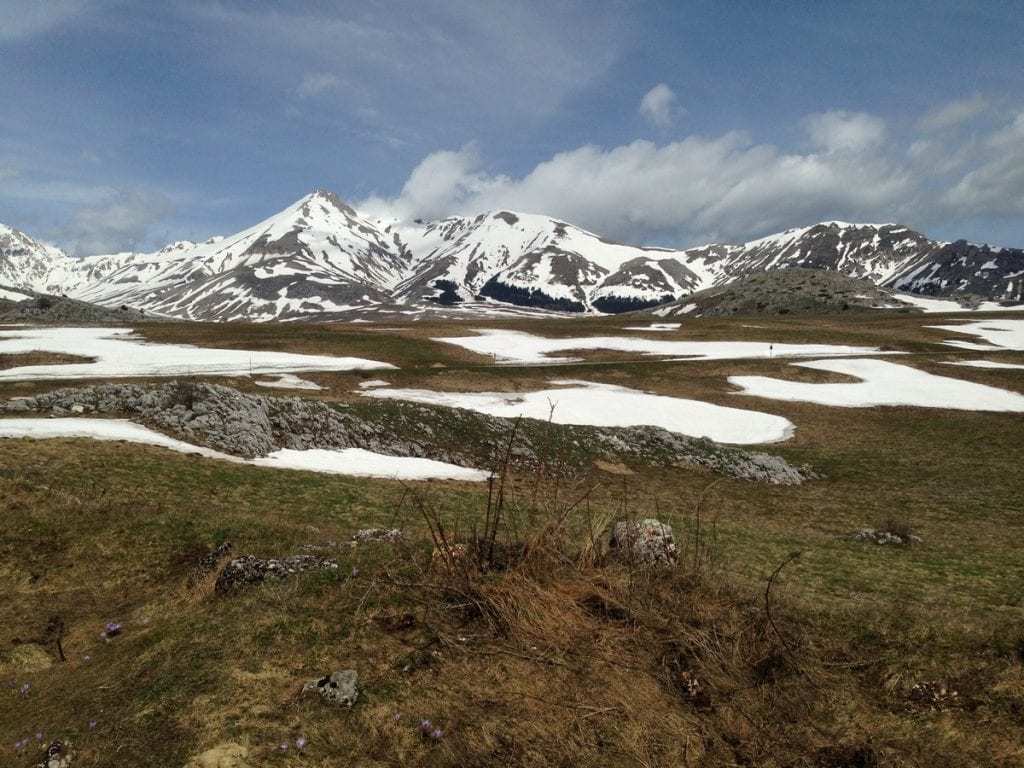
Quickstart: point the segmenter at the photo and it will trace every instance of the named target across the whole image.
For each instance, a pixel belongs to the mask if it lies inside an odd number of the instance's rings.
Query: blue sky
[[[821,220],[902,222],[935,237],[1024,246],[1024,5],[1017,0],[861,2],[553,0],[234,1],[0,0],[0,221],[80,255],[126,249],[152,250],[173,240],[232,233],[257,222],[318,187],[330,188],[367,215],[415,219],[502,208],[553,215],[619,241],[676,246],[744,240]]]

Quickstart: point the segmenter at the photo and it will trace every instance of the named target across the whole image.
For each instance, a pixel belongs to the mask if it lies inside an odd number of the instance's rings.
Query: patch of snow
[[[956,300],[931,298],[909,293],[892,293],[893,297],[921,309],[925,314],[938,313],[959,313],[1005,311],[1024,311],[1024,304],[1020,304],[1008,306],[1002,306],[997,302],[989,301],[981,302],[976,309],[962,306]],[[884,309],[893,307],[879,307]]]
[[[302,470],[345,475],[415,480],[424,479],[444,479],[470,481],[487,480],[489,472],[424,458],[388,456],[356,448],[339,450],[315,449],[304,450],[282,449],[250,462],[258,466]]]
[[[364,381],[359,383],[359,387],[363,389],[370,389],[390,386],[390,382],[378,379]]]
[[[443,392],[421,389],[391,389],[366,391],[363,395],[383,399],[395,399],[467,409],[490,415],[508,418],[523,417],[544,420],[550,419],[555,423],[615,427],[650,425],[693,437],[707,437],[718,442],[741,444],[769,443],[788,439],[794,432],[794,425],[783,417],[752,411],[715,405],[699,401],[650,394],[618,386],[573,380],[558,380],[551,383],[561,387],[530,392],[490,392],[468,393]]]
[[[270,388],[296,389],[299,390],[323,390],[323,387],[315,383],[298,377],[292,374],[278,374],[276,381],[254,381],[255,385]]]
[[[335,357],[276,352],[206,348],[187,345],[151,343],[132,335],[134,330],[126,328],[32,328],[0,331],[0,353],[14,354],[39,351],[90,357],[94,362],[27,366],[0,370],[0,381],[45,380],[85,378],[118,378],[143,376],[278,374],[282,372],[390,369],[396,367],[387,363],[352,357]]]
[[[793,364],[803,367],[843,374],[861,380],[847,383],[814,383],[790,381],[760,376],[730,376],[729,382],[743,389],[742,394],[772,399],[808,402],[839,407],[913,406],[978,411],[1024,412],[1024,395],[963,380],[931,374],[908,366],[875,359],[849,359],[813,361]]]
[[[681,327],[681,323],[652,323],[647,326],[635,326],[625,327],[624,330],[643,331],[671,331],[679,329]]]
[[[323,449],[301,450],[282,449],[263,457],[250,460],[180,441],[124,419],[60,418],[16,418],[0,420],[0,438],[31,438],[38,439],[83,437],[107,441],[122,441],[156,446],[187,454],[198,454],[205,457],[269,468],[294,469],[336,474],[417,480],[422,479],[444,479],[478,481],[487,479],[489,472],[421,458],[389,456],[359,449],[329,450]]]
[[[183,453],[199,454],[205,457],[220,459],[237,463],[244,463],[244,459],[207,448],[190,444],[170,437],[124,419],[60,418],[14,418],[0,420],[0,438],[32,438],[43,439],[68,437],[72,438],[83,437],[107,441],[123,441],[156,446]]]
[[[636,353],[641,355],[694,360],[715,360],[748,358],[845,356],[881,353],[877,348],[828,345],[775,344],[768,342],[667,341],[632,337],[600,337],[546,338],[519,331],[484,329],[477,330],[478,336],[437,338],[433,340],[457,345],[469,350],[509,364],[544,364],[572,362],[580,358],[550,356],[555,352],[575,350],[604,350]]]
[[[1011,350],[1024,351],[1024,320],[1004,319],[990,319],[992,320],[977,321],[954,325],[940,325],[927,327],[981,337],[990,343],[988,345],[978,344],[972,342],[949,340],[942,342],[948,345],[971,350],[993,351],[1005,349]]]
[[[949,362],[945,364],[960,366],[993,369],[1013,369],[1024,370],[1024,365],[986,360],[970,360],[968,361]]]

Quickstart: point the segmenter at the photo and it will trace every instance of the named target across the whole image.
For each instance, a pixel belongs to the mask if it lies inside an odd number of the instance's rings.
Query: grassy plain
[[[1020,470],[1024,415],[913,408],[843,409],[738,396],[725,377],[745,373],[813,381],[843,378],[771,360],[668,362],[597,352],[570,366],[507,367],[431,338],[467,334],[473,327],[505,327],[558,336],[611,334],[636,320],[601,320],[326,325],[162,324],[142,329],[154,341],[369,357],[397,364],[398,371],[303,374],[329,389],[310,396],[385,408],[356,394],[360,380],[380,377],[400,386],[456,390],[527,390],[557,378],[580,378],[784,415],[799,427],[794,439],[765,449],[817,470],[823,478],[788,488],[725,479],[694,467],[596,466],[584,472],[559,473],[556,455],[545,473],[510,477],[499,559],[486,572],[438,567],[428,520],[462,536],[485,525],[486,484],[404,483],[239,466],[132,445],[66,440],[0,442],[0,765],[31,765],[43,743],[62,735],[76,744],[76,766],[184,766],[197,754],[235,742],[248,754],[240,765],[950,766],[1024,764],[1024,474]],[[1024,393],[1021,371],[949,367],[947,362],[984,356],[938,344],[952,333],[925,328],[951,318],[893,313],[821,318],[762,317],[690,320],[678,331],[651,337],[875,345],[904,353],[901,363]],[[285,556],[309,544],[339,561],[340,569],[216,596],[211,575],[195,577],[198,559],[224,539],[240,554]],[[682,554],[680,568],[655,574],[608,563],[585,546],[588,535],[622,516],[660,517],[674,525]],[[347,666],[360,671],[361,697],[351,711],[331,708],[297,694],[304,681]],[[854,529],[908,525],[924,542],[903,548],[850,541]],[[405,543],[349,546],[351,533],[366,526],[402,527]],[[56,388],[50,383],[0,384],[2,398]],[[108,622],[122,623],[122,634],[107,641],[99,636]],[[438,740],[422,734],[421,718],[445,732]],[[217,381],[270,395],[244,378]]]

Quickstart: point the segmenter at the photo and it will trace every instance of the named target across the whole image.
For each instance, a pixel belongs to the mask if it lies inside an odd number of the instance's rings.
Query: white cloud
[[[676,113],[679,109],[678,99],[674,91],[666,83],[659,83],[644,95],[641,101],[639,109],[640,113],[655,125],[661,128],[666,128],[670,126]]]
[[[431,219],[454,213],[470,215],[499,208],[556,216],[608,237],[630,242],[673,241],[687,246],[703,236],[737,241],[795,225],[830,218],[878,217],[889,221],[913,189],[913,181],[901,167],[894,167],[880,153],[876,156],[838,152],[786,154],[769,145],[752,143],[745,133],[730,132],[715,138],[690,137],[661,146],[643,140],[610,149],[586,146],[553,156],[520,179],[483,173],[476,148],[432,153],[412,172],[400,195],[392,199],[372,198],[358,206],[371,215]],[[838,146],[867,146],[865,138],[838,142]],[[854,124],[870,126],[876,123],[857,119]]]
[[[942,202],[960,215],[1024,215],[1024,111],[1015,117],[1012,123],[988,137],[983,146],[984,158],[980,165],[969,172],[943,195]]]
[[[931,111],[918,121],[917,126],[920,130],[927,132],[939,131],[961,125],[986,112],[990,109],[991,103],[989,99],[979,94],[967,98],[949,102]]]
[[[832,111],[813,115],[804,120],[807,130],[814,145],[827,152],[859,151],[876,147],[886,140],[886,123],[882,118],[864,113],[841,111]]]
[[[143,190],[131,190],[120,192],[97,204],[79,208],[59,233],[59,240],[64,248],[75,255],[86,255],[116,252],[140,248],[146,242],[155,223],[171,215],[173,208],[169,200],[160,193]]]
[[[318,95],[326,91],[338,88],[341,84],[340,80],[337,76],[327,73],[318,73],[308,72],[304,74],[300,83],[296,89],[297,96],[301,99],[307,99]]]

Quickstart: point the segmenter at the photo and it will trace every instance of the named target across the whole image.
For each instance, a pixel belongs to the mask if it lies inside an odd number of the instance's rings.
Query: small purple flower
[[[432,722],[428,719],[422,719],[420,725],[421,730],[425,733],[429,733],[432,728]]]
[[[82,657],[83,662],[87,663],[91,662],[92,658],[92,656],[87,654]]]
[[[402,713],[400,711],[394,713],[393,718],[395,722],[399,722],[400,721],[402,717]]]
[[[111,622],[106,625],[105,632],[106,637],[112,637],[117,635],[121,633],[122,625],[116,622]]]
[[[14,745],[15,749],[20,750],[24,749],[29,743],[29,739],[27,738],[17,741]]]
[[[281,751],[286,751],[290,748],[289,747],[288,743],[281,743],[277,748]]]
[[[21,695],[26,696],[29,692],[31,687],[29,683],[27,682],[21,686],[20,691]]]
[[[95,730],[97,726],[97,721],[93,720],[88,722],[88,726],[89,730]]]
[[[41,731],[37,731],[34,735],[35,735],[36,740],[41,742],[43,739],[43,734]]]
[[[430,734],[431,738],[435,741],[441,741],[444,737],[444,733],[441,728],[436,728]]]
[[[358,577],[360,573],[360,569],[357,567],[353,567],[351,573],[352,577]]]
[[[14,688],[16,684],[14,680],[8,680],[8,688],[14,689],[12,688]]]
[[[296,749],[301,750],[305,747],[307,743],[307,739],[301,735],[296,738],[295,743]]]

